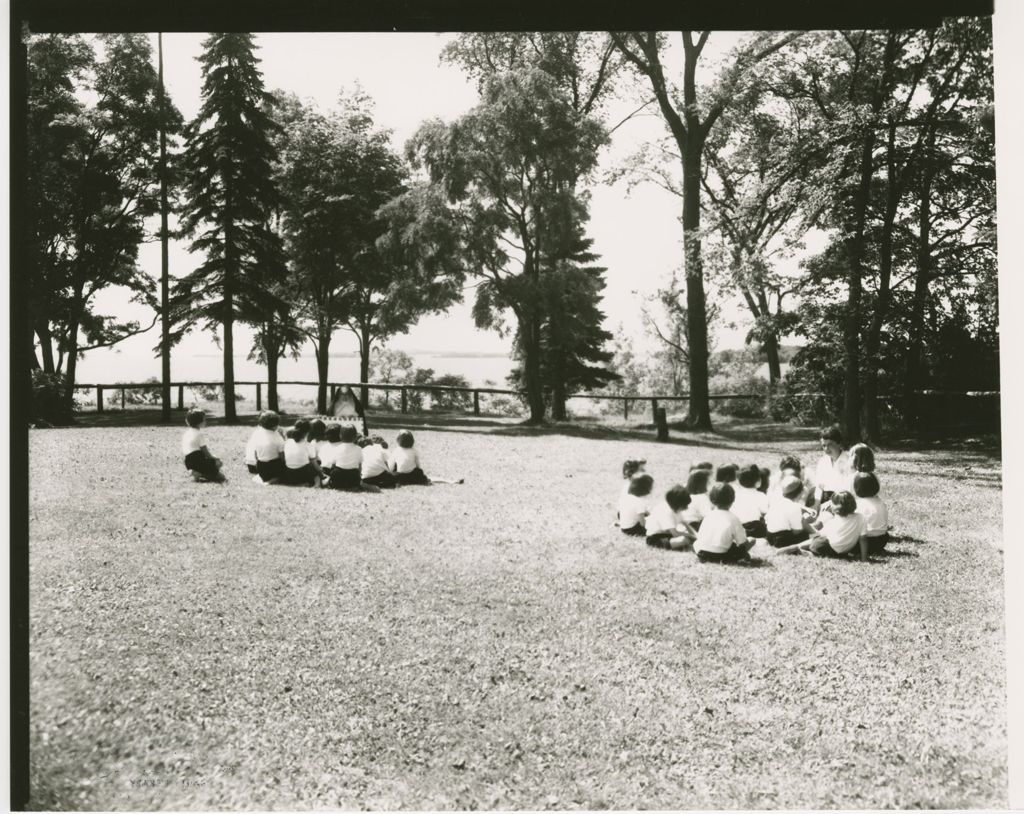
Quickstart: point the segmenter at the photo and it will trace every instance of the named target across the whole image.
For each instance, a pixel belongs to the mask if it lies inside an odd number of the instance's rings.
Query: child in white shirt
[[[407,430],[401,430],[396,437],[396,447],[391,450],[389,462],[390,469],[394,474],[399,485],[463,484],[463,479],[456,479],[428,478],[423,471],[418,453],[414,446],[415,441],[412,433]]]
[[[321,466],[321,470],[327,472],[323,468],[319,451],[320,445],[324,443],[326,429],[327,425],[322,419],[314,419],[310,421],[309,429],[307,433],[307,444],[312,459],[316,460]]]
[[[258,477],[261,483],[277,483],[284,479],[285,473],[284,453],[285,439],[279,428],[279,415],[272,411],[265,411],[260,414],[257,427],[250,438],[249,442]]]
[[[367,437],[361,438],[359,442],[363,453],[361,473],[362,483],[386,489],[394,488],[398,485],[395,477],[389,469],[387,453],[388,444],[379,434]]]
[[[202,430],[205,425],[205,412],[198,409],[191,409],[186,415],[186,422],[187,428],[182,437],[181,447],[186,469],[191,472],[193,479],[197,481],[209,481],[221,483],[226,482],[226,478],[221,471],[222,465],[221,459],[214,457],[208,448]]]
[[[711,512],[713,508],[708,498],[708,489],[711,473],[710,469],[698,466],[690,471],[686,485],[686,489],[691,499],[689,506],[683,511],[683,519],[693,531],[698,531],[705,516]]]
[[[323,473],[318,463],[308,447],[307,438],[310,422],[306,419],[300,419],[288,430],[284,447],[284,454],[285,470],[283,482],[292,485],[314,486],[318,487],[322,485]]]
[[[783,478],[779,485],[779,491],[770,498],[768,509],[765,515],[766,536],[769,544],[777,548],[793,545],[807,540],[814,532],[802,503],[803,483],[797,476],[789,475]]]
[[[342,427],[338,426],[337,436],[340,442],[332,444],[332,449],[329,454],[332,467],[329,474],[329,484],[331,488],[349,491],[361,491],[361,469],[363,457],[362,450],[357,443],[358,437],[358,432],[354,426],[347,425]],[[335,437],[334,425],[331,429],[331,439]]]
[[[749,560],[749,551],[755,542],[753,538],[748,538],[740,521],[730,510],[735,498],[735,491],[729,483],[717,483],[710,489],[709,498],[714,508],[704,519],[697,534],[694,549],[700,562],[732,563]]]
[[[620,497],[618,508],[619,525],[623,533],[632,536],[646,536],[645,520],[651,509],[650,495],[653,488],[653,479],[650,475],[643,472],[638,472],[631,477],[626,495]]]
[[[735,499],[731,509],[743,525],[747,535],[758,538],[764,538],[767,534],[763,517],[768,509],[768,497],[757,488],[761,480],[761,471],[756,465],[751,465],[741,470],[738,475],[738,484],[735,490]]]
[[[860,472],[855,475],[853,484],[857,510],[865,519],[868,555],[880,555],[889,541],[888,524],[888,507],[878,496],[880,487],[876,476],[869,472]]]
[[[846,490],[834,493],[830,502],[829,511],[821,525],[820,531],[805,542],[778,549],[778,553],[788,553],[807,549],[818,557],[845,557],[858,549],[861,561],[866,561],[868,554],[865,517],[856,511],[856,497]]]
[[[688,526],[683,518],[683,513],[692,500],[684,486],[675,485],[666,492],[663,500],[658,502],[646,518],[646,543],[652,547],[678,550],[691,546],[697,534]]]

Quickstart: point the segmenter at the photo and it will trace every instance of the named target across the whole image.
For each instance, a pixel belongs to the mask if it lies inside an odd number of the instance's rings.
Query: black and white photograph
[[[1013,806],[1013,590],[1004,542],[1004,444],[1020,334],[1003,237],[1016,227],[1002,209],[1023,142],[1004,141],[1018,75],[1005,60],[1005,3],[894,4],[882,14],[830,18],[805,3],[727,4],[714,16],[686,1],[664,16],[545,16],[507,3],[491,18],[437,3],[317,12],[308,0],[264,14],[207,15],[191,0],[175,10],[101,2],[95,15],[57,0],[13,9],[10,52],[11,798],[12,810],[411,810],[1006,809]]]

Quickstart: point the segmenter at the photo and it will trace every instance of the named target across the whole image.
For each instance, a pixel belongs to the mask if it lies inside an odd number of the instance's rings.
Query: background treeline
[[[929,30],[758,33],[745,37],[722,60],[708,60],[709,32],[462,34],[441,55],[478,84],[478,104],[452,122],[425,121],[399,155],[374,119],[372,101],[359,92],[342,92],[330,111],[264,87],[251,34],[213,34],[203,43],[201,108],[188,123],[162,95],[147,35],[39,36],[29,41],[29,208],[33,228],[29,310],[37,378],[70,410],[78,355],[149,328],[95,313],[93,299],[104,287],[123,286],[171,320],[164,347],[196,327],[213,331],[223,349],[226,419],[234,419],[233,337],[238,322],[253,328],[252,356],[267,365],[273,407],[277,362],[310,342],[319,364],[318,410],[326,408],[329,349],[338,330],[350,330],[360,342],[362,381],[369,379],[372,351],[428,313],[444,311],[472,288],[476,324],[511,334],[517,363],[512,382],[524,390],[530,419],[566,418],[565,397],[587,391],[689,393],[688,424],[710,428],[714,392],[822,393],[816,410],[841,417],[849,438],[879,439],[887,419],[912,416],[913,393],[923,389],[998,390],[991,31],[987,19],[955,19]],[[656,183],[678,197],[682,244],[679,274],[645,305],[640,320],[661,350],[640,356],[627,338],[605,331],[601,305],[606,273],[588,235],[590,193],[596,183]],[[170,237],[146,229],[160,209],[160,179],[168,185],[179,237],[189,238],[198,266],[175,280],[166,305],[136,261],[140,241]],[[599,162],[619,126],[639,110],[662,118],[666,134],[602,175]],[[751,354],[715,353],[713,338],[725,293],[749,309]],[[807,418],[807,401],[778,399],[772,408]],[[171,148],[164,170],[157,158],[161,132]],[[825,248],[808,257],[807,243]]]

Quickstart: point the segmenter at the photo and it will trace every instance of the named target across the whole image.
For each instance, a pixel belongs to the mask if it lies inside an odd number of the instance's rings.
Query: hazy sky
[[[394,146],[399,150],[424,120],[435,116],[449,121],[472,107],[478,99],[474,86],[459,69],[439,63],[440,50],[453,34],[331,33],[257,34],[266,88],[290,90],[326,108],[332,107],[340,90],[358,83],[375,101],[377,123],[392,130]],[[666,283],[681,260],[680,200],[650,183],[628,191],[624,181],[611,185],[597,182],[592,189],[590,236],[608,271],[604,305],[608,328],[642,338],[640,312],[642,298]],[[478,331],[471,321],[468,302],[441,316],[424,318],[405,335],[393,338],[388,346],[406,349],[472,349],[476,351],[508,352],[509,340],[492,331]],[[187,119],[194,116],[200,104],[201,72],[197,60],[205,34],[172,33],[164,36],[165,80],[169,95]],[[599,176],[619,163],[641,144],[664,134],[663,120],[654,112],[632,118],[615,131],[611,145],[602,152]],[[117,350],[89,352],[82,363],[83,376],[97,377],[107,365],[152,358],[155,331],[120,344]],[[705,52],[709,67],[697,78],[712,79],[714,65],[742,35],[735,32],[713,33]],[[123,294],[111,292],[98,300],[100,313],[122,313],[148,322],[153,316],[144,308],[126,304]],[[747,322],[745,312],[731,304],[724,309],[727,318],[738,320],[738,330],[719,330],[719,347],[741,345]],[[608,111],[611,125],[633,112],[647,87],[639,83]],[[186,338],[174,352],[174,360],[213,350],[210,334],[197,332]],[[171,275],[182,276],[196,265],[183,243],[171,245]],[[140,263],[155,276],[159,276],[159,243],[142,246]],[[335,340],[334,351],[356,350],[355,339],[342,330]],[[235,347],[248,347],[248,334],[240,327]],[[175,363],[174,375],[188,375],[182,364]],[[153,361],[153,375],[158,375],[158,360]]]

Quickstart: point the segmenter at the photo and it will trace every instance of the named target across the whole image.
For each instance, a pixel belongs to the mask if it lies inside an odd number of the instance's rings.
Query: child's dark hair
[[[399,447],[408,449],[413,447],[414,443],[414,438],[412,433],[407,430],[401,430],[396,437],[396,441]]]
[[[759,468],[760,480],[757,489],[763,493],[767,493],[771,479],[771,473],[769,469],[765,467]]]
[[[729,509],[733,504],[735,500],[735,492],[732,486],[728,483],[716,483],[711,489],[709,493],[709,499],[713,506],[720,509]]]
[[[267,410],[260,413],[258,420],[258,425],[262,428],[270,430],[274,430],[279,426],[280,418],[278,414],[273,411]]]
[[[880,487],[877,477],[872,472],[859,472],[854,476],[853,485],[854,492],[857,497],[864,498],[876,497],[879,493]]]
[[[289,439],[297,441],[303,441],[307,436],[310,423],[308,419],[298,419],[295,423],[288,431],[286,434]]]
[[[691,502],[691,495],[683,485],[676,484],[667,491],[665,495],[666,502],[673,511],[681,511],[687,508]]]
[[[307,436],[310,441],[318,441],[325,438],[326,424],[322,419],[315,419],[310,422]]]
[[[203,410],[196,408],[192,408],[187,413],[185,417],[186,424],[190,427],[197,428],[204,422],[206,416]]]
[[[325,431],[324,437],[327,442],[332,443],[339,443],[341,439],[341,424],[333,423],[328,425]]]
[[[794,500],[800,496],[804,489],[804,485],[802,481],[794,476],[788,476],[789,480],[784,479],[781,484],[783,497],[790,500]]]
[[[714,470],[714,466],[711,462],[703,461],[691,465],[690,470],[692,472],[696,470],[705,470],[710,472]]]
[[[851,465],[854,471],[869,473],[874,472],[875,466],[874,452],[870,447],[863,443],[859,443],[852,446],[849,452]]]
[[[686,488],[690,495],[703,494],[707,492],[711,473],[708,469],[699,468],[691,471],[688,476]]]
[[[345,425],[341,428],[340,439],[342,443],[353,443],[357,441],[359,434],[356,428],[350,425]]]
[[[372,441],[369,436],[360,436],[356,443],[362,448],[372,445]]]
[[[791,469],[798,473],[802,473],[802,465],[799,459],[791,455],[786,455],[781,460],[778,467],[780,471]]]
[[[747,488],[754,488],[760,483],[761,475],[760,469],[755,465],[750,465],[739,471],[737,478],[740,486]]]
[[[730,483],[736,480],[736,478],[738,467],[736,464],[728,464],[719,466],[715,472],[715,480],[719,483]]]
[[[622,475],[624,479],[628,479],[638,472],[642,471],[645,467],[646,461],[645,459],[627,459],[622,466]]]
[[[833,513],[839,517],[846,517],[856,511],[856,498],[851,492],[843,490],[832,495],[831,501]]]
[[[653,479],[651,475],[644,473],[639,473],[631,476],[627,492],[631,495],[642,497],[649,495],[653,488]]]
[[[372,444],[380,446],[385,449],[388,449],[388,444],[382,436],[377,435],[370,436]]]
[[[841,430],[837,425],[832,425],[822,429],[820,435],[820,439],[824,441],[830,441],[835,443],[844,448],[843,438]]]

